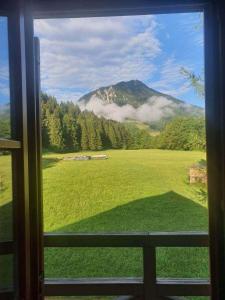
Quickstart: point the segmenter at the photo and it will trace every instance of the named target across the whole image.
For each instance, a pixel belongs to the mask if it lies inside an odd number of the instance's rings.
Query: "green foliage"
[[[204,82],[201,76],[200,75],[196,75],[195,73],[188,70],[183,67],[182,67],[180,71],[183,76],[189,81],[191,86],[195,89],[196,93],[201,97],[204,98],[205,94],[205,91]]]
[[[10,109],[9,104],[4,105],[6,106],[0,106],[0,138],[10,138]]]
[[[63,117],[63,133],[65,146],[66,150],[71,151],[77,151],[80,149],[79,142],[79,126],[76,120],[71,113],[65,113]]]
[[[131,122],[126,123],[122,123],[98,117],[92,112],[84,111],[82,113],[78,106],[71,102],[58,103],[55,97],[42,93],[41,96],[42,130],[42,141],[44,150],[51,150],[61,152],[68,152],[92,150],[92,151],[106,149],[144,149],[157,148],[177,150],[205,150],[205,126],[203,117],[180,117],[162,122],[158,129],[163,126],[160,136],[151,136],[151,130],[141,127]],[[5,138],[10,138],[10,123],[9,110],[7,106],[7,110],[1,115],[0,122],[0,137]],[[155,125],[152,123],[151,128]]]
[[[127,123],[127,129],[129,133],[128,138],[129,136],[128,145],[128,149],[146,149],[153,148],[153,144],[154,138],[150,136],[149,131],[141,129],[138,129],[135,125]]]
[[[50,144],[53,149],[57,151],[63,151],[65,146],[64,142],[63,129],[62,119],[60,114],[60,110],[58,106],[57,106],[53,113],[50,115],[49,120],[49,138]]]
[[[43,148],[60,152],[65,151],[93,150],[91,151],[106,149],[130,149],[151,148],[151,138],[149,134],[146,130],[141,130],[134,126],[132,128],[121,123],[115,121],[97,117],[93,112],[85,111],[81,112],[78,106],[71,102],[69,102],[58,104],[55,98],[47,95],[42,93],[41,97],[42,119],[42,130]]]
[[[9,138],[10,136],[10,121],[8,117],[8,119],[6,118],[2,119],[0,119],[0,138]]]
[[[43,144],[44,148],[56,151],[66,151],[93,150],[91,151],[106,149],[143,149],[158,148],[176,150],[205,150],[205,126],[203,117],[177,117],[167,122],[160,135],[155,137],[151,136],[149,130],[139,128],[135,125],[131,123],[120,123],[115,121],[97,117],[93,112],[85,111],[81,112],[78,106],[71,102],[58,104],[55,98],[42,93],[42,99],[41,103],[42,111],[42,128]]]
[[[181,150],[205,150],[206,145],[205,138],[205,123],[204,118],[186,117],[177,117],[169,122],[165,127],[161,134],[157,138],[157,146],[162,149]]]

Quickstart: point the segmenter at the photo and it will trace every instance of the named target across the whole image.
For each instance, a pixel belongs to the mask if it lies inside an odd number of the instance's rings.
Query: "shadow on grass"
[[[77,232],[88,231],[92,232],[103,231],[173,231],[182,231],[207,230],[207,223],[208,221],[206,208],[195,202],[172,191],[163,194],[142,198],[114,208],[108,211],[100,213],[94,216],[56,230],[62,232]]]
[[[42,169],[46,169],[54,166],[61,160],[57,158],[44,158],[43,156],[42,161]]]
[[[0,203],[0,241],[5,241],[12,240],[13,222],[12,202],[8,202],[8,203],[1,205]]]
[[[164,194],[139,199],[86,219],[64,227],[57,230],[59,232],[127,232],[172,231],[188,231],[207,230],[207,210],[202,206],[172,191]],[[45,255],[46,277],[104,277],[143,276],[143,271],[142,253],[141,249],[109,248],[52,248],[45,250]],[[192,278],[208,277],[209,273],[208,268],[208,256],[207,249],[187,248],[159,248],[157,251],[157,274],[161,277],[169,277]]]

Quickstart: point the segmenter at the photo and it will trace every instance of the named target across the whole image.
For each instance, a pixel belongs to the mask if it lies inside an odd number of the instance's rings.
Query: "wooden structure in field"
[[[102,155],[91,155],[93,156],[87,155],[83,155],[68,157],[64,157],[63,160],[70,161],[80,161],[95,160],[103,160],[108,159],[108,156],[104,154],[100,154]]]
[[[200,164],[196,164],[192,166],[191,166],[189,170],[189,182],[190,184],[197,183],[201,183],[206,184],[207,182],[207,171],[206,166],[204,166]]]

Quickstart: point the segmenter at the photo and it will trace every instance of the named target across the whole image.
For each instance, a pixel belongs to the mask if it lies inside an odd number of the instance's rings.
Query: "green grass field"
[[[99,161],[62,161],[63,157],[70,154],[44,154],[43,162],[44,231],[65,232],[120,232],[143,231],[190,231],[207,230],[207,206],[204,200],[204,186],[188,184],[188,169],[193,163],[205,158],[205,154],[201,152],[194,152],[155,150],[113,150],[101,152],[109,156],[109,160]],[[142,276],[142,252],[138,249],[45,249],[45,277],[87,277]],[[159,248],[157,252],[157,275],[161,277],[208,277],[208,249],[169,248]],[[4,173],[5,186],[0,193],[0,208],[3,214],[11,205],[6,201],[10,199],[9,178],[9,168],[6,172],[6,167],[9,162],[9,156],[1,156],[0,161],[0,173]],[[1,225],[0,235],[4,238],[8,233]]]

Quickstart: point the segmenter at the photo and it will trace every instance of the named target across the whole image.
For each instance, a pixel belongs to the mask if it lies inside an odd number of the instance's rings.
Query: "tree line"
[[[161,149],[178,150],[199,150],[204,151],[206,148],[206,140],[205,123],[205,119],[202,117],[176,117],[166,124],[164,128],[160,134],[156,137],[155,144],[156,147]]]
[[[58,103],[55,97],[42,93],[41,98],[42,126],[42,138],[43,148],[50,151],[67,152],[110,149],[150,149],[148,148],[175,150],[205,150],[206,146],[205,135],[205,121],[203,117],[176,117],[167,122],[161,131],[155,136],[150,135],[150,130],[140,129],[130,122],[122,123],[96,116],[93,112],[87,111],[81,111],[79,107],[72,102],[64,102]],[[0,117],[0,138],[10,138],[9,114]]]
[[[122,123],[96,116],[93,112],[87,111],[81,111],[79,107],[72,102],[63,102],[59,104],[55,98],[43,93],[41,97],[42,125],[42,134],[43,148],[55,151],[82,151],[91,150],[114,149],[127,149],[150,148],[151,146],[152,139],[148,132],[126,125]]]

